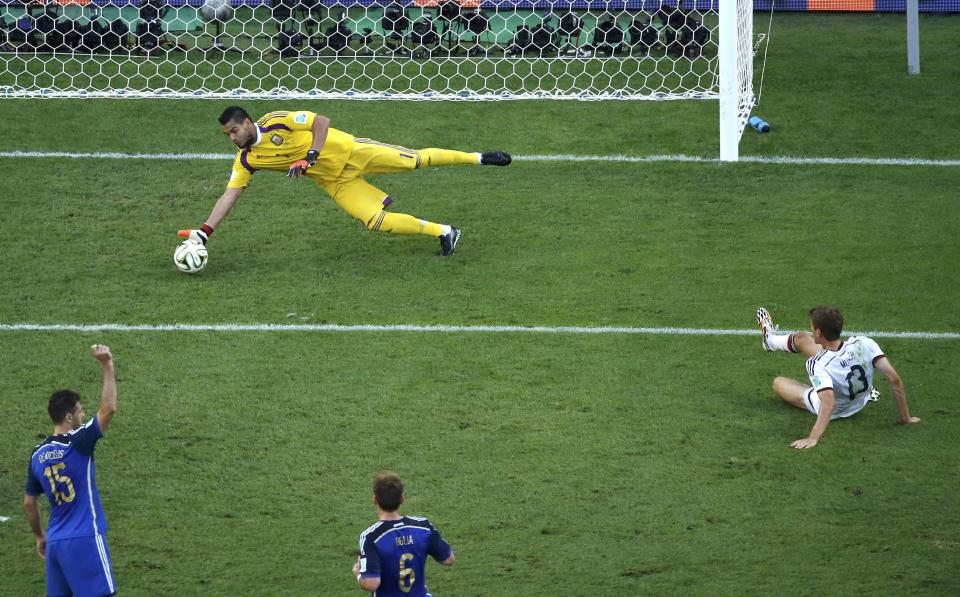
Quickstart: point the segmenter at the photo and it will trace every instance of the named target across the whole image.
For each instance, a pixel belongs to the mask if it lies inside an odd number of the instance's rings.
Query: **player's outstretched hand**
[[[797,440],[791,443],[791,447],[798,449],[805,449],[813,447],[819,442],[815,439],[807,438]]]
[[[908,418],[910,419],[904,420],[900,419],[900,423],[906,425],[911,424],[915,424],[921,422],[921,419],[918,417],[912,416]]]
[[[97,344],[91,346],[91,351],[94,357],[99,361],[104,364],[109,363],[112,359],[112,355],[109,347],[105,345]]]
[[[196,241],[204,245],[206,245],[210,237],[203,231],[198,229],[193,229],[188,238],[192,240]]]
[[[178,237],[185,238],[192,240],[206,246],[209,239],[209,235],[201,229],[182,229],[177,232]]]

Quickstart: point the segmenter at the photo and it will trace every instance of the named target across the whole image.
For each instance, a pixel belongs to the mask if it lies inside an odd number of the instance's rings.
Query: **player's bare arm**
[[[885,356],[881,356],[875,361],[874,366],[888,381],[895,399],[898,411],[900,424],[912,424],[919,423],[922,419],[910,415],[905,395],[905,389],[902,380],[890,362]]]
[[[456,559],[455,554],[451,548],[451,551],[450,556],[446,559],[440,562],[443,565],[447,566],[451,566],[455,563]]]
[[[117,411],[117,392],[115,374],[112,355],[109,347],[100,344],[91,346],[92,355],[101,363],[103,379],[100,402],[97,413],[98,423],[102,434],[106,431]]]
[[[230,188],[228,187],[218,199],[205,223],[210,229],[215,229],[229,213],[243,192],[244,188]]]
[[[178,236],[186,237],[205,246],[214,229],[230,212],[242,193],[244,189],[243,187],[235,188],[227,187],[223,194],[218,198],[210,215],[200,229],[186,229],[178,231]]]
[[[36,539],[38,555],[41,559],[45,559],[45,533],[41,521],[38,500],[38,496],[26,494],[24,497],[24,510],[31,529]]]
[[[330,119],[324,116],[316,114],[311,129],[313,135],[313,139],[310,150],[319,153],[325,144],[330,125]]]
[[[825,431],[830,421],[835,408],[835,400],[834,391],[825,388],[818,393],[821,402],[819,412],[815,423],[808,437],[803,439],[797,440],[791,443],[791,447],[798,449],[807,449],[815,446]]]

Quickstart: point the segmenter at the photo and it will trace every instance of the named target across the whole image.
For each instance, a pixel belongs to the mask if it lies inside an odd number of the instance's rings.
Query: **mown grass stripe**
[[[0,332],[20,331],[125,332],[362,332],[507,333],[590,334],[686,335],[699,336],[741,336],[760,335],[756,329],[731,329],[666,327],[572,326],[442,325],[397,324],[391,325],[359,324],[240,324],[231,323],[209,324],[130,324],[108,323],[82,324],[67,323],[53,324],[25,323],[0,324]],[[886,331],[851,331],[847,335],[865,335],[875,338],[895,338],[933,340],[951,340],[960,339],[960,332]]]

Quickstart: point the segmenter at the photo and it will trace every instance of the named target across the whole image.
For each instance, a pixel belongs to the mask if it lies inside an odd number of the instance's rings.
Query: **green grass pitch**
[[[2,330],[0,368],[0,518],[0,595],[43,595],[43,568],[22,512],[23,481],[30,448],[50,430],[44,400],[55,388],[74,387],[94,412],[100,374],[86,347],[98,341],[114,348],[121,410],[96,455],[117,585],[123,595],[361,595],[350,574],[359,533],[374,520],[369,480],[382,467],[397,471],[407,482],[407,512],[429,516],[454,546],[459,560],[451,570],[430,564],[427,581],[433,595],[955,595],[960,593],[960,468],[956,467],[960,340],[877,339],[905,380],[912,413],[924,419],[918,427],[899,427],[890,392],[851,420],[834,422],[814,450],[793,452],[788,443],[807,434],[814,419],[779,402],[768,387],[774,375],[804,376],[800,357],[761,351],[759,337],[463,332],[99,332]],[[520,160],[507,169],[453,168],[374,178],[398,200],[398,210],[460,225],[465,235],[453,259],[440,259],[434,240],[377,236],[360,227],[306,182],[261,173],[210,243],[211,265],[198,276],[184,276],[170,262],[178,228],[200,224],[227,181],[228,162],[0,157],[0,323],[291,323],[748,328],[761,304],[786,328],[800,328],[810,305],[831,302],[844,310],[850,330],[960,332],[957,166],[565,162]],[[768,135],[746,130],[740,151],[747,156],[958,159],[960,68],[956,17],[922,17],[922,75],[907,76],[903,15],[776,15],[759,113],[774,126]],[[603,102],[406,103],[346,102],[280,103],[325,113],[344,131],[404,145],[507,150],[519,155],[678,155],[717,156],[716,102]],[[215,120],[226,102],[3,100],[0,151],[230,152]],[[247,102],[251,113],[277,108],[277,103]]]

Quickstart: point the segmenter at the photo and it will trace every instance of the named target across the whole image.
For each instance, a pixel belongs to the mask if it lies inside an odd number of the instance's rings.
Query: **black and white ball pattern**
[[[174,253],[174,262],[178,269],[183,272],[193,274],[197,273],[204,268],[208,260],[208,253],[207,249],[203,244],[189,239],[179,244]]]

